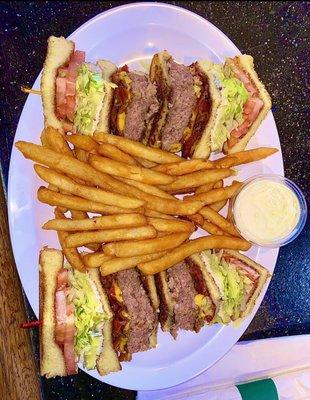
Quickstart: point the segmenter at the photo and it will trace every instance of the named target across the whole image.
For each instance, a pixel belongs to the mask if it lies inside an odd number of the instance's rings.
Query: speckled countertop
[[[273,99],[273,110],[281,141],[286,176],[294,181],[301,187],[309,201],[310,190],[309,179],[309,156],[310,152],[309,129],[309,65],[306,52],[309,48],[310,14],[310,5],[306,2],[187,2],[170,2],[184,7],[206,18],[230,37],[241,51],[253,55],[260,76],[270,92]],[[1,134],[0,157],[3,179],[6,186],[11,147],[17,123],[25,101],[25,96],[18,89],[21,84],[32,84],[41,69],[45,54],[47,37],[53,34],[66,36],[90,18],[101,12],[127,2],[46,2],[0,2],[0,19],[1,23],[0,42],[0,85],[1,95],[0,118]],[[276,336],[310,333],[310,264],[309,219],[306,228],[296,241],[281,249],[274,275],[262,305],[242,339],[253,339]],[[78,376],[72,378],[49,380],[42,380],[42,391],[44,400],[74,400],[98,398],[111,400],[118,399],[134,399],[136,393],[115,388],[101,383],[81,372]],[[33,342],[37,349],[37,337],[34,333]]]

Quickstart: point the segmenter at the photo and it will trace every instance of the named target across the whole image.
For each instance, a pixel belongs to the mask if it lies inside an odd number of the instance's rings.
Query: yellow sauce
[[[288,187],[285,184],[266,179],[262,179],[250,183],[242,189],[235,199],[234,208],[234,217],[237,228],[245,238],[255,243],[263,245],[266,244],[272,244],[288,236],[296,226],[301,213],[299,201],[295,193]]]

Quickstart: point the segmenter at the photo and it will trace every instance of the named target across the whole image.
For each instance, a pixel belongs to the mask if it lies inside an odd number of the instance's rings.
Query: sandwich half
[[[224,152],[229,154],[244,150],[251,137],[255,134],[259,126],[267,114],[271,107],[271,99],[266,89],[259,79],[254,68],[253,58],[248,55],[242,55],[232,58],[227,58],[224,65],[217,64],[207,61],[200,61],[198,64],[203,70],[208,79],[209,91],[212,102],[211,111],[208,123],[199,140],[196,145],[196,148],[192,151],[193,157],[200,158],[204,158],[209,156],[210,152]]]
[[[201,264],[193,256],[160,273],[155,276],[156,285],[160,300],[159,311],[159,319],[162,330],[170,332],[175,339],[179,329],[188,330],[198,332],[206,323],[209,324],[214,321],[219,301],[219,297],[218,290],[212,279],[204,272],[204,268],[201,268]]]
[[[115,134],[146,143],[148,139],[151,127],[152,127],[153,119],[158,109],[158,104],[156,86],[150,80],[146,73],[135,71],[129,71],[127,64],[116,71],[112,76],[112,80],[116,87],[114,94],[113,106],[112,106],[110,119],[112,132]]]
[[[233,321],[244,318],[250,314],[261,291],[269,275],[268,270],[236,251],[228,250],[212,250],[195,254],[165,271],[161,272],[155,276],[155,280],[160,301],[159,308],[159,319],[162,330],[170,332],[175,339],[179,329],[194,331],[198,332],[203,326],[218,323],[227,324]]]
[[[265,268],[252,260],[236,251],[230,250],[215,250],[211,251],[205,251],[190,257],[200,268],[203,274],[208,277],[209,283],[211,283],[217,300],[216,307],[216,313],[212,322],[217,322],[225,324],[238,319],[247,317],[251,312],[260,293],[270,274]]]
[[[133,353],[145,351],[156,346],[157,342],[157,328],[156,295],[155,286],[151,280],[144,282],[138,270],[134,268],[127,270],[121,271],[105,277],[101,277],[101,281],[109,298],[112,309],[114,313],[113,328],[113,345],[115,350],[118,354],[120,361],[130,361]]]
[[[153,83],[156,84],[160,106],[159,110],[154,119],[153,125],[149,137],[148,144],[155,147],[159,147],[172,152],[177,152],[181,150],[184,137],[184,133],[190,121],[192,111],[196,103],[196,98],[194,86],[194,79],[189,68],[181,64],[175,62],[172,57],[167,51],[163,51],[154,55],[150,68],[150,78]]]
[[[71,131],[88,135],[92,135],[95,130],[101,130],[109,133],[109,118],[114,86],[111,82],[110,77],[116,71],[116,67],[110,62],[102,59],[95,64],[85,62],[85,52],[75,50],[75,43],[62,37],[57,37],[51,36],[48,40],[48,45],[46,58],[44,64],[41,81],[41,90],[45,127],[50,126],[62,132]]]
[[[41,251],[39,263],[40,267],[39,274],[40,296],[40,318],[42,325],[40,332],[40,373],[48,378],[58,376],[77,374],[77,362],[81,361],[86,369],[97,369],[99,373],[103,375],[120,370],[120,365],[112,344],[112,325],[113,315],[106,294],[101,285],[98,270],[92,269],[84,274],[71,268],[68,264],[64,264],[63,253],[58,250],[46,248]]]

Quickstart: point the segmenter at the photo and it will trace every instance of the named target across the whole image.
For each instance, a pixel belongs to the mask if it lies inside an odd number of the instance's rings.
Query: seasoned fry
[[[170,192],[168,191],[173,191],[186,188],[190,188],[200,186],[212,182],[216,182],[221,179],[228,177],[234,174],[234,171],[227,169],[208,169],[210,170],[205,170],[194,172],[193,173],[177,177],[173,183],[165,185],[160,185],[159,187],[164,190]]]
[[[223,201],[219,201],[215,203],[209,205],[210,208],[218,212],[226,205],[227,201],[228,200],[221,200]]]
[[[84,263],[87,267],[88,268],[97,268],[101,266],[104,262],[110,260],[112,257],[105,254],[103,253],[105,252],[96,252],[94,253],[88,253],[83,255],[83,259]]]
[[[73,156],[73,153],[68,144],[64,138],[64,135],[54,128],[50,126],[48,126],[42,131],[41,135],[41,139],[42,145],[50,149],[60,153],[65,154],[69,156]]]
[[[219,201],[226,200],[232,197],[233,197],[236,192],[242,185],[242,183],[237,181],[233,181],[232,185],[224,187],[225,188],[213,189],[209,191],[209,192],[196,194],[192,196],[186,196],[186,201],[193,200],[198,200],[202,201],[205,205],[208,205]]]
[[[139,263],[153,260],[157,258],[161,257],[167,253],[165,252],[161,252],[159,253],[143,255],[134,257],[122,258],[111,258],[103,262],[100,267],[100,272],[102,276],[106,276],[116,272],[132,268],[138,265]],[[110,256],[105,256],[108,257]]]
[[[88,152],[94,151],[97,152],[98,146],[97,142],[87,135],[75,134],[71,134],[73,135],[64,135],[65,140],[72,144],[77,148],[81,149]]]
[[[166,164],[162,164],[152,168],[154,170],[165,173],[169,175],[175,176],[179,176],[194,172],[201,170],[210,169],[214,168],[212,162],[208,160],[198,159],[191,159],[193,160],[188,160],[182,161],[175,163]]]
[[[139,142],[123,137],[109,134],[101,132],[95,132],[94,137],[98,142],[102,142],[112,144],[116,146],[120,149],[129,154],[135,157],[139,157],[159,164],[177,162],[182,160],[182,158],[176,155],[160,149],[156,148],[152,148],[145,145]]]
[[[133,157],[126,153],[121,150],[115,146],[111,144],[107,143],[102,143],[98,146],[97,150],[100,155],[107,157],[116,161],[131,165],[138,165],[138,163]]]
[[[84,265],[83,260],[81,256],[76,248],[67,248],[66,245],[66,240],[69,234],[68,233],[63,231],[59,232],[57,232],[58,235],[58,239],[61,246],[64,254],[67,260],[73,268],[74,268],[82,272],[86,271],[86,266]],[[54,212],[55,216],[55,218],[60,219],[62,219],[66,217],[64,215],[57,207]]]
[[[213,161],[213,165],[217,168],[229,168],[235,166],[260,160],[265,158],[277,152],[279,150],[275,148],[262,147],[259,148],[237,152],[227,156],[219,159],[215,161]]]
[[[137,241],[126,241],[118,243],[110,243],[103,246],[104,252],[108,255],[119,257],[129,257],[147,254],[156,253],[162,251],[171,249],[179,245],[183,242],[189,237],[190,233],[173,233],[162,237],[152,239]]]
[[[231,249],[247,251],[251,245],[245,240],[238,238],[231,238],[233,237],[210,235],[212,236],[203,237],[192,240],[177,247],[170,251],[163,257],[147,262],[138,264],[138,268],[146,275],[152,275],[165,270],[183,260],[193,254],[208,249]]]
[[[65,241],[66,247],[78,247],[88,243],[100,243],[116,241],[127,240],[140,240],[152,238],[156,238],[156,231],[153,226],[147,225],[149,226],[145,226],[134,228],[127,228],[115,229],[103,230],[92,232],[80,232],[72,234],[69,234]]]
[[[204,193],[210,191],[210,190],[223,187],[223,180],[219,180],[218,182],[214,183],[210,183],[200,186],[195,190],[195,194]]]
[[[68,193],[71,193],[77,196],[90,200],[95,201],[99,203],[116,206],[124,208],[135,209],[144,205],[144,202],[138,199],[129,197],[115,193],[109,192],[98,188],[90,187],[79,184],[72,179],[68,177],[57,172],[47,168],[40,165],[34,165],[34,168],[39,177],[45,181],[56,186],[60,189],[64,190]]]
[[[136,227],[143,226],[147,225],[147,221],[145,216],[140,214],[123,214],[119,215],[115,215],[96,217],[84,219],[77,220],[71,219],[57,219],[51,220],[45,223],[41,228],[48,230],[66,231],[71,232],[78,231],[97,230],[132,227]]]
[[[151,217],[147,217],[147,222],[154,227],[157,231],[162,232],[189,232],[191,233],[195,231],[195,226],[191,222],[179,219],[172,219],[174,220],[159,218]]]
[[[119,177],[122,177],[149,184],[159,185],[163,185],[171,183],[174,181],[174,178],[172,177],[153,170],[138,166],[125,164],[108,158],[94,155],[89,155],[89,161],[90,165],[102,172]]]
[[[156,196],[164,198],[172,199],[176,199],[170,194],[169,194],[155,186],[125,178],[121,177],[117,177],[117,179],[130,185],[135,187],[144,192]]]
[[[234,221],[233,220],[232,203],[232,200],[230,199],[229,198],[228,205],[227,220],[230,222]]]
[[[207,220],[212,223],[216,225],[220,228],[225,232],[229,233],[231,235],[235,236],[239,236],[239,234],[233,224],[232,224],[214,210],[207,206],[206,206],[200,210],[200,214]]]
[[[133,211],[128,209],[107,205],[89,200],[87,200],[77,196],[58,193],[50,190],[44,187],[40,187],[37,193],[37,197],[40,202],[54,206],[64,207],[68,209],[84,211],[97,213],[108,214],[126,214]],[[133,210],[136,213],[142,213],[144,208],[138,208]]]

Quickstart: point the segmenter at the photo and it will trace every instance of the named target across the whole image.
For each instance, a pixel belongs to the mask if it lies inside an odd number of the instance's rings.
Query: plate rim
[[[145,7],[146,6],[150,8],[154,7],[166,9],[171,9],[177,12],[198,20],[213,30],[231,46],[237,54],[241,54],[239,50],[229,37],[223,32],[209,21],[201,16],[191,11],[181,7],[165,3],[145,2],[138,2],[140,3],[127,4],[115,7],[96,15],[84,23],[68,36],[68,39],[73,39],[78,35],[86,28],[90,25],[108,17],[113,14],[126,11],[130,9]],[[175,380],[172,385],[166,383],[157,385],[159,379],[158,377],[155,384],[149,384],[146,386],[131,385],[126,382],[122,383],[122,379],[119,373],[101,377],[96,372],[83,370],[88,374],[103,382],[111,384],[118,387],[134,390],[151,390],[162,389],[176,385],[189,380],[205,371],[225,355],[230,349],[239,339],[256,314],[258,306],[256,306],[255,311],[244,321],[242,331],[235,342],[226,349],[224,353],[216,357],[207,367],[203,367],[197,372],[191,374],[185,379]],[[7,202],[9,226],[10,235],[14,257],[15,258],[14,228],[12,224],[12,216],[10,208],[13,182],[12,175],[13,168],[12,165],[16,151],[14,147],[16,140],[16,133],[22,129],[22,119],[28,100],[27,96],[16,130],[9,164],[8,185],[8,198]],[[279,150],[281,162],[278,166],[280,173],[284,174],[283,161],[281,146],[279,136],[272,112],[270,112],[272,123],[274,124],[279,144]],[[262,302],[269,285],[270,280],[265,287],[264,294],[260,299],[259,306]],[[273,256],[274,260],[273,265],[277,263],[278,249],[276,249]],[[204,346],[202,346],[193,353],[203,352]],[[41,75],[41,71],[34,82],[37,82]],[[138,366],[134,366],[138,370],[145,369]],[[177,363],[183,362],[181,358]],[[17,269],[20,277],[18,265]],[[150,368],[150,370],[154,369],[155,367]],[[194,354],[190,354],[188,358]]]

